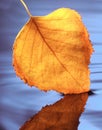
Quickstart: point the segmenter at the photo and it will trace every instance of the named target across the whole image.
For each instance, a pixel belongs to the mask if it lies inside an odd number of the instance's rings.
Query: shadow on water
[[[39,130],[77,130],[79,122],[79,118],[81,114],[84,110],[84,107],[86,103],[88,97],[88,93],[82,93],[84,94],[70,95],[65,95],[64,98],[58,101],[52,105],[46,106],[43,108],[35,115],[20,128],[20,130],[36,130],[34,129]]]

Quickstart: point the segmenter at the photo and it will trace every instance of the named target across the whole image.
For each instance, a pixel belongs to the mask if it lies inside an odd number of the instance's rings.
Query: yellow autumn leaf
[[[75,11],[71,9],[67,8],[60,8],[45,16],[35,16],[37,17],[32,16],[26,6],[26,5],[23,6],[25,6],[30,17],[29,21],[26,23],[18,34],[15,40],[13,48],[13,64],[17,75],[22,79],[28,84],[31,86],[35,86],[42,90],[53,90],[64,93],[64,94],[71,93],[80,93],[84,92],[89,91],[90,81],[90,77],[89,79],[90,72],[88,68],[88,64],[90,63],[90,54],[91,56],[93,50],[89,37],[88,33],[83,23],[82,22],[80,15]],[[23,4],[25,4],[24,1],[21,0]]]

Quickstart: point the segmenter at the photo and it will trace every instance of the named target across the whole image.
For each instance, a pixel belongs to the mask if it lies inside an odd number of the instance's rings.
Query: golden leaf
[[[26,122],[24,124],[20,129],[21,130],[77,130],[78,128],[79,122],[79,118],[81,114],[84,110],[84,107],[86,103],[88,96],[88,94],[86,93],[81,93],[83,94],[78,94],[66,95],[64,98],[52,105],[47,106],[42,108],[42,110],[40,111],[29,120]]]
[[[18,76],[31,86],[35,86],[42,90],[55,90],[59,92],[65,93],[80,93],[84,92],[89,91],[90,82],[88,65],[90,62],[90,54],[91,56],[93,50],[92,47],[87,30],[86,29],[82,22],[80,15],[75,11],[71,9],[67,8],[60,8],[49,14],[45,16],[43,16],[33,17],[29,12],[27,13],[31,16],[29,20],[24,26],[18,34],[15,40],[13,50],[13,64],[16,72]]]

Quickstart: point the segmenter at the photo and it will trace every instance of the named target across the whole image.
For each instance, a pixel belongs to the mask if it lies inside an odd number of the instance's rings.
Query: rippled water
[[[58,101],[60,102],[60,99],[64,98],[63,96],[56,92],[52,91],[47,92],[47,93],[39,91],[39,90],[35,88],[31,88],[26,85],[17,77],[16,76],[12,66],[12,47],[14,39],[17,33],[23,25],[27,20],[28,18],[26,13],[23,7],[20,3],[19,0],[16,1],[12,0],[0,0],[0,130],[18,130],[23,124],[26,121],[36,113],[41,110],[41,108],[47,105],[52,104],[53,104]],[[78,0],[70,0],[72,1],[64,0],[43,0],[45,1],[39,0],[36,1],[32,0],[28,0],[30,1],[25,0],[29,6],[30,9],[33,15],[44,15],[59,7],[69,7],[77,10],[82,15],[84,23],[88,29],[88,30],[90,34],[90,38],[93,44],[95,51],[91,59],[90,69],[91,71],[91,92],[89,95],[85,106],[83,106],[85,109],[83,113],[81,115],[79,119],[80,123],[78,126],[78,130],[101,130],[102,128],[102,72],[102,22],[101,24],[102,16],[102,1],[100,0],[84,0],[86,1]]]

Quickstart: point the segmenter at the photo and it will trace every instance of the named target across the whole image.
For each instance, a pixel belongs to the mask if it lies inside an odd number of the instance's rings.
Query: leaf
[[[81,93],[83,94],[69,95],[67,94],[64,98],[58,101],[52,105],[48,105],[42,108],[41,111],[40,111],[23,124],[23,126],[19,129],[22,130],[77,130],[78,128],[79,123],[79,119],[81,114],[84,110],[84,107],[86,103],[88,97],[88,93]]]
[[[89,76],[90,72],[88,68],[88,64],[90,63],[90,54],[91,56],[93,50],[92,47],[87,30],[86,29],[81,20],[81,18],[79,14],[75,11],[71,9],[67,8],[60,8],[49,14],[45,16],[42,16],[34,17],[30,15],[30,19],[29,20],[24,26],[18,34],[15,40],[13,48],[13,64],[17,75],[21,77],[21,79],[22,79],[31,86],[35,86],[42,90],[55,90],[59,92],[65,93],[80,93],[84,92],[89,91],[90,81],[90,80]]]

